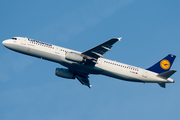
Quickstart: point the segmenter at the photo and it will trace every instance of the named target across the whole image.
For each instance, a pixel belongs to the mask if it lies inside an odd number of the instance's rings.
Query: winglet
[[[122,38],[122,37],[118,38],[117,38],[120,42]]]
[[[90,88],[93,86],[91,85],[87,86]]]

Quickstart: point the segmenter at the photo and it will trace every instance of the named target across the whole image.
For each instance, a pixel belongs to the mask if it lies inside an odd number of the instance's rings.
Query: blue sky
[[[180,1],[176,0],[171,1],[163,0],[88,0],[65,0],[48,0],[44,1],[40,0],[33,0],[29,1],[23,0],[1,0],[0,9],[0,41],[17,36],[26,37],[76,50],[83,52],[109,39],[116,37],[123,37],[122,41],[118,42],[113,46],[112,51],[106,53],[103,57],[146,69],[168,54],[175,54],[177,57],[172,68],[178,70],[180,66],[179,59],[180,54],[179,50],[180,40]],[[143,120],[157,120],[161,119],[166,120],[172,119],[179,120],[180,102],[180,81],[179,72],[175,73],[172,77],[176,82],[173,84],[168,84],[166,89],[159,87],[158,84],[147,84],[127,82],[99,75],[90,75],[90,81],[93,86],[91,89],[82,85],[76,80],[71,80],[60,78],[55,75],[55,69],[62,66],[58,64],[24,55],[11,51],[1,45],[0,49],[1,53],[0,60],[0,120],[85,120],[96,120],[123,119],[130,120],[134,119]]]

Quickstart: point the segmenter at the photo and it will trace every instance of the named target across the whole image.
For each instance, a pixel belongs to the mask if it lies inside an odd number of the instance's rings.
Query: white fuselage
[[[80,55],[81,52],[76,51],[69,49],[53,45],[38,41],[26,38],[20,37],[16,37],[19,39],[17,40],[13,40],[11,39],[3,41],[3,45],[12,50],[25,54],[52,61],[60,64],[71,69],[77,70],[81,72],[84,72],[88,74],[100,74],[128,81],[137,82],[142,82],[157,83],[161,82],[170,83],[174,82],[174,80],[170,78],[166,79],[161,78],[157,76],[158,74],[154,72],[149,71],[145,69],[140,68],[129,65],[114,61],[103,58],[99,58],[96,63],[94,67],[86,65],[85,65],[75,62],[69,61],[65,59],[65,53],[68,52],[72,52],[79,53]]]

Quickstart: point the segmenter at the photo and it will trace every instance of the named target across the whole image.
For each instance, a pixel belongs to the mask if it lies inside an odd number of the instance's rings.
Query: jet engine
[[[71,61],[78,62],[82,62],[86,60],[80,55],[76,53],[72,52],[67,52],[65,56],[65,59]]]
[[[75,79],[75,78],[74,74],[67,69],[63,68],[56,68],[55,73],[56,76],[70,79]]]

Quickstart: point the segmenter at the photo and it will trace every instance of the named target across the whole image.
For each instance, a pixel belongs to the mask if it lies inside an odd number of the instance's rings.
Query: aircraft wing
[[[113,38],[97,46],[82,53],[83,55],[87,55],[88,56],[96,59],[96,61],[99,57],[103,57],[103,54],[107,52],[108,50],[109,52],[113,44],[117,42],[119,39],[119,41],[123,38],[121,37],[119,38]]]
[[[91,86],[88,78],[89,78],[89,77],[87,73],[84,73],[77,70],[69,69],[75,76],[79,81],[82,85],[85,85],[89,87],[89,89],[92,85]]]
[[[96,62],[99,57],[103,57],[103,54],[110,50],[113,44],[117,42],[119,40],[120,42],[121,38],[113,38],[97,46],[82,53],[82,54],[91,58],[92,59],[85,61],[87,62],[83,64],[87,65],[94,66]],[[88,78],[89,78],[88,74],[86,73],[79,72],[78,70],[75,70],[69,69],[74,73],[75,77],[80,81],[78,82],[82,82],[80,83],[87,86],[90,88],[91,86]]]
[[[75,75],[75,77],[80,81],[78,82],[82,82],[80,83],[87,86],[90,88],[91,86],[89,82],[88,76],[84,77],[86,76]]]

